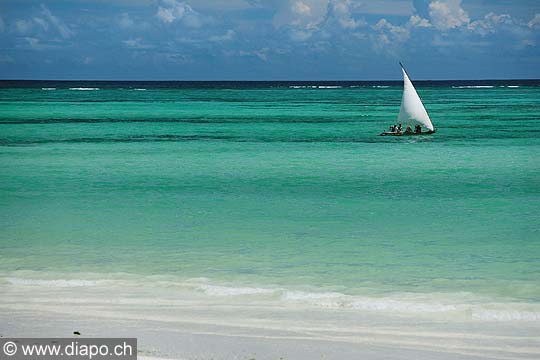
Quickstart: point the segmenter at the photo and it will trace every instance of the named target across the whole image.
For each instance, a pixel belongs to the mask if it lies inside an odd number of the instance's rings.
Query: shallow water
[[[540,162],[537,155],[540,150],[540,82],[426,82],[417,86],[438,133],[420,138],[389,138],[376,136],[396,119],[401,97],[401,83],[130,83],[2,82],[0,86],[0,272],[12,282],[97,278],[125,272],[144,279],[150,276],[165,276],[180,283],[206,277],[216,289],[285,289],[307,293],[332,292],[346,296],[391,298],[407,293],[423,299],[447,297],[447,302],[523,303],[536,307],[540,301]]]

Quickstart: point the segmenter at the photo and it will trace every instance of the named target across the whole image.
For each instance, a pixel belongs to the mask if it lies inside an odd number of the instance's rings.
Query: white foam
[[[521,86],[514,85],[511,85],[507,86],[507,88],[518,88]]]
[[[540,312],[518,310],[522,304],[490,304],[490,308],[477,304],[473,304],[467,301],[438,294],[397,294],[385,297],[374,297],[351,295],[335,292],[314,292],[291,290],[281,288],[235,287],[208,284],[206,279],[193,279],[187,282],[197,290],[209,296],[230,297],[252,295],[273,295],[272,299],[298,306],[306,305],[312,307],[331,309],[347,309],[365,312],[373,312],[438,316],[436,315],[447,316],[451,314],[461,314],[460,316],[477,320],[494,321],[540,321]]]
[[[50,280],[33,279],[13,278],[6,278],[7,282],[13,285],[30,286],[58,287],[79,287],[94,286],[98,283],[96,281],[71,279],[69,280],[62,279]]]
[[[371,87],[375,88],[388,88],[391,86],[381,85],[375,85]]]
[[[52,87],[47,87],[43,88],[40,88],[45,91],[49,91],[56,90],[56,88]]]
[[[473,319],[488,321],[540,321],[540,312],[530,311],[508,310],[501,310],[479,309],[473,309],[472,314]]]
[[[278,290],[264,288],[244,287],[229,287],[223,286],[202,284],[202,285],[197,286],[197,289],[204,292],[206,294],[212,296],[234,296],[247,295],[270,294],[274,293]]]
[[[452,86],[452,88],[459,89],[463,89],[476,88],[480,89],[487,88],[494,88],[494,86],[490,85],[468,85],[466,86]]]
[[[316,293],[300,291],[284,291],[282,298],[286,300],[311,300],[328,299],[332,299],[341,298],[347,295],[342,294],[334,292],[326,292]]]
[[[302,89],[311,88],[309,89],[313,88],[314,89],[319,87],[315,85],[291,85],[293,86],[289,86],[289,88],[296,89]]]
[[[396,293],[383,296],[352,295],[336,292],[294,290],[276,286],[272,287],[230,286],[224,284],[212,284],[208,278],[189,279],[182,281],[167,277],[151,277],[132,279],[124,274],[116,275],[113,279],[91,274],[83,279],[45,278],[38,276],[6,276],[0,285],[8,286],[59,288],[104,286],[117,288],[118,295],[132,286],[140,287],[145,290],[148,285],[158,294],[162,288],[168,295],[173,291],[179,291],[178,296],[183,296],[194,292],[211,297],[226,297],[233,301],[246,302],[242,297],[250,296],[250,304],[256,304],[260,300],[266,304],[270,301],[278,306],[289,306],[336,310],[346,310],[408,316],[423,316],[434,317],[468,319],[478,321],[535,321],[540,322],[540,304],[517,302],[486,302],[486,299],[470,293],[455,293],[451,294],[441,293]],[[154,303],[156,299],[145,299],[146,292],[142,292],[141,304]],[[87,290],[93,292],[94,288]]]
[[[458,311],[460,308],[454,305],[449,305],[437,303],[425,303],[404,301],[389,299],[381,299],[366,298],[362,299],[356,299],[350,303],[350,307],[357,310],[374,311],[384,311],[406,313],[441,313]]]
[[[281,297],[282,300],[292,302],[303,303],[320,307],[329,308],[341,308],[345,307],[346,295],[339,293],[331,292],[315,293],[299,291],[284,291]]]
[[[400,300],[389,298],[375,298],[352,296],[339,293],[330,292],[324,293],[314,293],[295,291],[286,291],[281,298],[286,301],[303,302],[312,305],[328,308],[347,308],[356,310],[367,311],[399,312],[404,313],[439,313],[459,310],[458,306],[435,303],[426,303]]]
[[[91,91],[100,90],[100,88],[92,88],[80,87],[76,87],[74,88],[69,88],[69,90],[82,91]]]
[[[148,89],[142,88],[136,88],[132,90],[136,91],[145,91]]]
[[[292,85],[288,87],[294,89],[337,89],[342,88],[342,86],[332,85]]]

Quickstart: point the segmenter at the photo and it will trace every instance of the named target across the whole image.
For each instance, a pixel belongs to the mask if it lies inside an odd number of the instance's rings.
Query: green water
[[[287,86],[170,88],[139,85],[147,91],[135,91],[128,86],[110,85],[94,91],[75,91],[67,87],[91,87],[83,83],[74,85],[56,84],[56,91],[8,86],[0,89],[0,273],[21,270],[61,273],[128,273],[146,275],[171,275],[186,279],[197,277],[242,284],[337,289],[347,294],[407,292],[469,292],[495,298],[504,297],[530,302],[540,302],[540,126],[540,86],[477,88],[456,88],[449,85],[418,86],[418,90],[438,131],[433,137],[387,138],[376,136],[396,119],[401,98],[401,85],[379,88],[367,86],[326,89],[294,89]]]

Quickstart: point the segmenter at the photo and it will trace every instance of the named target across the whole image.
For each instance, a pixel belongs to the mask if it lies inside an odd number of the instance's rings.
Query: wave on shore
[[[93,293],[96,288],[114,289],[112,293],[121,298],[126,294],[133,294],[133,291],[141,292],[139,298],[142,303],[150,303],[159,306],[161,296],[180,300],[184,297],[201,296],[201,303],[219,300],[241,305],[273,304],[273,306],[301,308],[315,308],[319,311],[332,310],[343,310],[370,313],[379,313],[387,315],[423,316],[482,321],[540,321],[540,304],[494,300],[469,293],[396,293],[383,296],[349,294],[313,289],[308,290],[277,287],[238,286],[227,284],[216,284],[205,278],[181,280],[159,277],[138,278],[131,274],[121,274],[107,278],[100,278],[100,274],[87,274],[84,279],[59,279],[12,276],[0,277],[0,289],[6,286],[33,287],[38,294],[41,288],[47,293],[51,288],[81,288],[77,291]]]

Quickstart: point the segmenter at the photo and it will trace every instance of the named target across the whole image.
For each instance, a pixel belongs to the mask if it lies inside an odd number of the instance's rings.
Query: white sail
[[[398,118],[398,123],[405,125],[409,125],[413,126],[418,124],[432,131],[434,130],[433,125],[425,108],[415,89],[404,68],[402,68],[404,79],[404,88],[400,111]]]

